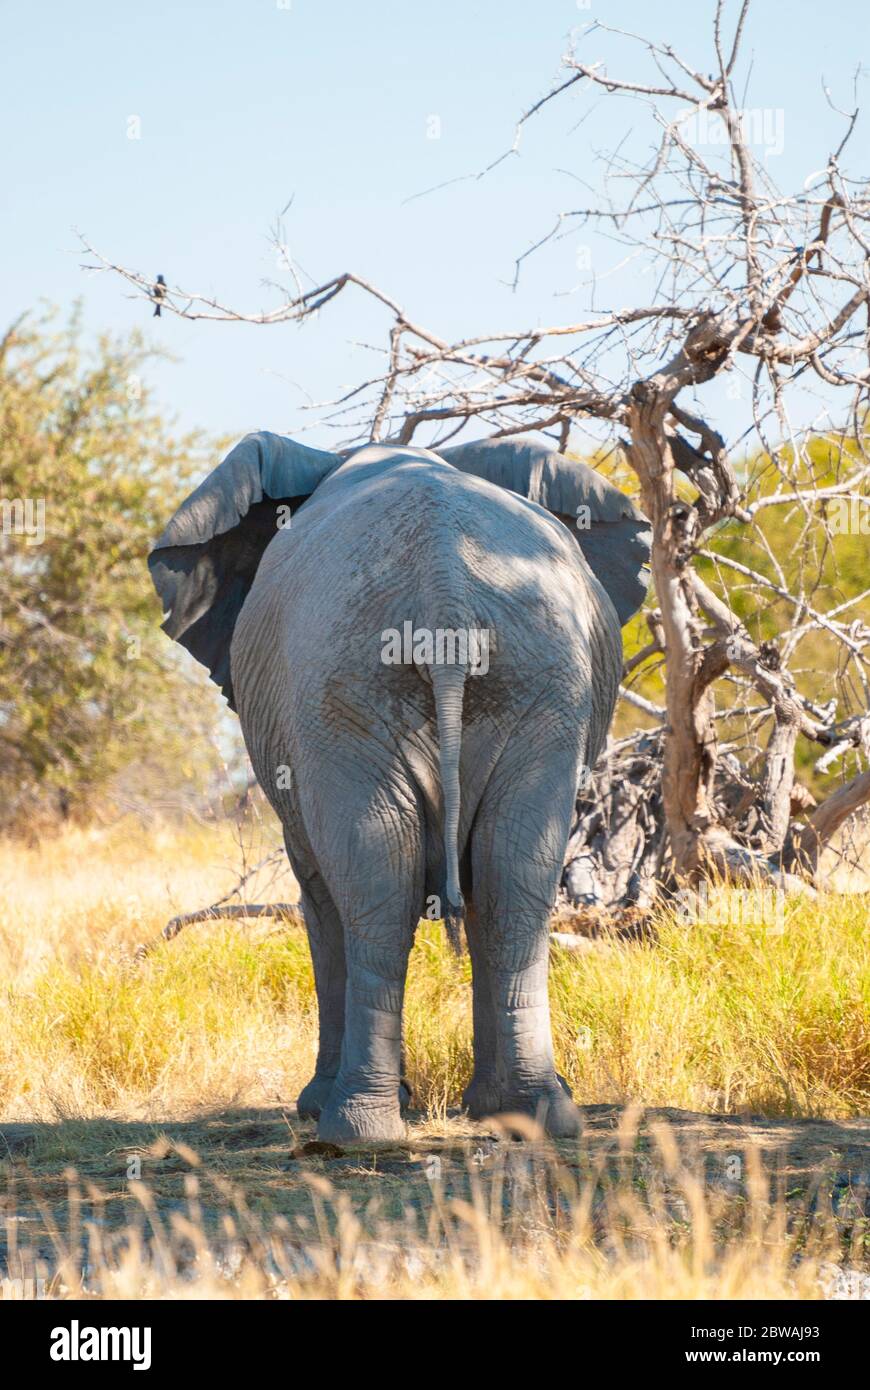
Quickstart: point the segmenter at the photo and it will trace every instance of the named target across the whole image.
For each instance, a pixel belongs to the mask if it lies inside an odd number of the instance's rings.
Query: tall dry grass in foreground
[[[314,1170],[300,1173],[305,1197],[294,1217],[265,1216],[254,1209],[248,1192],[201,1168],[199,1157],[184,1144],[163,1144],[161,1154],[185,1166],[184,1199],[165,1212],[146,1183],[132,1183],[135,1212],[125,1227],[109,1231],[99,1216],[106,1196],[68,1171],[67,1222],[52,1222],[52,1259],[15,1249],[7,1266],[20,1279],[17,1291],[7,1279],[6,1296],[135,1298],[292,1299],[805,1299],[870,1297],[870,1275],[861,1272],[864,1232],[848,1217],[849,1238],[832,1210],[794,1212],[770,1181],[757,1154],[749,1154],[746,1187],[741,1197],[707,1189],[695,1163],[681,1154],[668,1125],[654,1126],[651,1148],[638,1147],[637,1115],[627,1111],[616,1135],[611,1164],[598,1163],[581,1174],[541,1137],[530,1120],[521,1125],[523,1143],[495,1142],[493,1164],[484,1175],[480,1148],[467,1144],[461,1196],[440,1171],[430,1172],[426,1202],[409,1188],[401,1215],[387,1212],[384,1198],[374,1195],[362,1203]],[[358,1184],[376,1175],[377,1155],[359,1159]],[[211,1230],[203,1214],[217,1207],[220,1231]]]
[[[241,859],[231,828],[143,830],[131,822],[108,831],[72,831],[38,849],[0,845],[0,1176],[13,1184],[0,1263],[7,1273],[41,1272],[49,1290],[77,1292],[83,1263],[93,1291],[108,1295],[404,1297],[799,1297],[819,1295],[862,1268],[867,1220],[802,1180],[796,1204],[749,1147],[737,1183],[710,1182],[709,1163],[656,1122],[570,1153],[547,1144],[498,1145],[452,1114],[471,1069],[469,964],[448,951],[439,925],[422,924],[412,955],[406,1009],[407,1067],[418,1111],[402,1153],[349,1159],[301,1153],[308,1134],[289,1108],[312,1067],[316,1032],[313,982],[303,933],[278,923],[196,925],[137,963],[135,946],[154,939],[170,916],[214,901],[232,885]],[[579,953],[553,948],[551,988],[558,1063],[580,1103],[841,1120],[867,1113],[870,1071],[866,918],[862,900],[795,902],[776,925],[733,918],[720,898],[710,922],[686,925],[663,916],[653,940],[596,942]],[[285,881],[248,886],[249,901],[296,896]],[[142,1175],[130,1178],[129,1156],[142,1159]],[[24,1257],[19,1235],[38,1230]],[[249,862],[270,846],[247,843]]]

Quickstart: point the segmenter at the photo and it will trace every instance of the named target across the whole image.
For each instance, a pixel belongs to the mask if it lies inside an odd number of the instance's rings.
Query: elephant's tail
[[[459,766],[461,749],[463,696],[466,674],[463,665],[435,664],[430,669],[436,709],[443,806],[443,841],[446,870],[445,901],[443,913],[448,938],[457,954],[461,951],[461,932],[464,916],[464,905],[459,881],[458,846],[460,800]]]

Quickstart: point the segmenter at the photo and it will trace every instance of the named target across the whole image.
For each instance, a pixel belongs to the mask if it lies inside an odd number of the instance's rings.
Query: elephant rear
[[[401,1016],[408,953],[427,897],[439,897],[450,918],[470,891],[467,937],[473,965],[474,1073],[463,1097],[473,1117],[512,1109],[538,1116],[555,1135],[576,1134],[579,1118],[554,1070],[547,996],[548,917],[562,864],[580,764],[596,759],[613,709],[621,666],[620,626],[642,595],[643,522],[617,490],[585,467],[525,440],[462,446],[449,463],[425,451],[368,447],[345,460],[265,433],[246,438],[175,514],[148,561],[167,611],[165,629],[206,665],[238,712],[256,775],[279,817],[300,890],[313,961],[320,1026],[316,1070],[297,1101],[301,1118],[318,1117],[320,1138],[347,1145],[402,1137]],[[557,517],[572,519],[580,502],[591,529],[578,539]]]
[[[533,706],[576,728],[568,762],[597,758],[617,692],[622,645],[605,596],[567,530],[536,506],[425,455],[386,472],[345,465],[317,505],[303,508],[291,527],[272,541],[237,626],[232,659],[233,681],[245,735],[259,777],[280,814],[289,794],[298,799],[305,820],[336,820],[353,803],[361,765],[376,765],[387,783],[397,786],[422,819],[425,897],[438,896],[448,921],[456,921],[462,908],[459,867],[484,790],[504,750]],[[333,811],[322,803],[326,767],[339,803]],[[293,789],[275,787],[275,767],[293,768]]]

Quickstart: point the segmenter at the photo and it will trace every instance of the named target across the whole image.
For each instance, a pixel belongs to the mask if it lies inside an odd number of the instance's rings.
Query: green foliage
[[[870,501],[843,509],[845,504],[811,495],[800,501],[761,507],[756,514],[754,527],[732,519],[712,533],[705,548],[720,560],[701,557],[696,561],[701,578],[730,606],[756,643],[769,642],[782,649],[784,635],[794,629],[798,635],[787,653],[787,663],[801,694],[823,706],[836,697],[838,719],[866,711],[866,698],[855,664],[846,660],[843,646],[812,614],[825,617],[849,602],[837,620],[870,624],[868,565],[870,558]],[[847,479],[864,461],[856,435],[822,434],[802,443],[799,457],[789,448],[782,448],[775,463],[764,452],[752,456],[737,470],[747,507],[778,494],[817,493]],[[811,769],[821,750],[801,737],[796,750],[796,766],[804,782],[822,795],[843,775],[840,767],[821,779]],[[664,666],[659,656],[646,661],[631,678],[632,688],[655,703],[664,704]],[[726,677],[714,686],[718,708],[762,703],[752,691]],[[723,719],[716,728],[721,740],[734,740],[749,753],[758,746],[745,720]],[[651,641],[644,615],[638,614],[624,630],[625,655],[629,658]],[[621,708],[614,728],[617,737],[653,721],[633,707]],[[726,562],[735,562],[767,580],[765,586]],[[770,728],[769,721],[760,728],[760,757]],[[688,499],[695,495],[688,483],[680,490]],[[650,593],[648,608],[657,605],[654,593]],[[798,606],[802,595],[808,607]]]
[[[14,826],[90,810],[124,775],[133,798],[147,780],[170,788],[204,773],[200,725],[216,726],[219,700],[187,662],[177,659],[159,631],[161,613],[145,564],[149,546],[203,464],[199,437],[174,438],[151,405],[142,378],[152,355],[138,334],[123,343],[103,336],[91,352],[84,352],[77,318],[60,327],[48,316],[37,323],[25,318],[9,329],[0,346],[0,808],[1,823]]]

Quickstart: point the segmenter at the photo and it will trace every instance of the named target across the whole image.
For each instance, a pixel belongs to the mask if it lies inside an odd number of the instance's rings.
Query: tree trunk
[[[716,766],[716,739],[709,680],[699,685],[702,652],[697,633],[697,605],[686,577],[686,545],[696,513],[676,498],[674,483],[674,462],[664,420],[670,406],[670,394],[646,382],[634,387],[628,413],[631,438],[628,447],[629,460],[640,481],[643,510],[652,523],[652,575],[660,611],[666,659],[666,702],[668,717],[664,735],[662,774],[663,805],[674,869],[678,876],[696,877],[704,862],[704,836],[714,821],[713,784]]]

